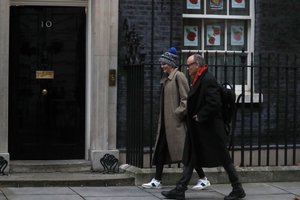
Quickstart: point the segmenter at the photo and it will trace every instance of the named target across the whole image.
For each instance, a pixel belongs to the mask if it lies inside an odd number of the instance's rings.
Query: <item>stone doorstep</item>
[[[41,173],[60,172],[90,172],[91,170],[91,161],[81,160],[14,160],[10,161],[10,168],[9,173]]]
[[[72,172],[68,173],[58,172],[52,172],[50,173],[12,173],[8,175],[4,176],[0,176],[0,187],[35,187],[58,186],[66,186],[64,187],[71,186],[134,186],[134,178],[128,175],[123,173],[111,174],[104,174],[97,172]]]
[[[260,182],[277,182],[296,181],[300,181],[300,166],[269,166],[267,167],[238,167],[236,168],[240,176],[241,182],[247,183]],[[155,172],[155,168],[151,168],[143,169],[126,164],[120,165],[120,169],[125,171],[125,173],[135,178],[135,185],[140,185],[144,183],[149,182],[154,176]],[[226,173],[222,167],[218,167],[216,168],[204,168],[206,175],[211,183],[213,184],[229,183],[228,177]],[[182,170],[183,169],[175,167],[176,168],[164,168],[163,174],[163,178],[162,183],[165,185],[175,185],[181,176]],[[189,183],[194,184],[197,182],[197,174],[194,170],[194,173],[192,179]]]
[[[92,171],[91,166],[91,162],[84,160],[17,160],[11,162],[10,170],[8,175],[0,176],[0,186],[7,187],[33,187],[56,186],[123,186],[134,185],[134,178],[120,170],[119,169],[119,173],[103,173],[99,171]]]

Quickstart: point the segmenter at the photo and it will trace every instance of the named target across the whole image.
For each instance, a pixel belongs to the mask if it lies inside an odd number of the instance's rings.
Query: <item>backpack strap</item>
[[[238,108],[238,106],[235,106],[235,110],[231,124],[232,127],[230,133],[229,138],[230,136],[229,141],[228,150],[231,150],[233,147],[234,134],[236,126],[236,119]],[[240,94],[237,99],[236,103],[240,103],[239,102],[242,96],[242,94]]]

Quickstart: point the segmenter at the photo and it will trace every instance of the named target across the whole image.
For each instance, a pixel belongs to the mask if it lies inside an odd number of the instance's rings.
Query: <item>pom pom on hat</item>
[[[169,48],[168,52],[169,52],[175,55],[177,54],[177,51],[175,47],[170,47],[172,48]]]
[[[168,51],[161,55],[159,59],[159,62],[165,63],[171,65],[172,67],[176,67],[177,65],[176,66],[177,54],[176,56],[177,51],[175,47],[172,47],[168,49]]]

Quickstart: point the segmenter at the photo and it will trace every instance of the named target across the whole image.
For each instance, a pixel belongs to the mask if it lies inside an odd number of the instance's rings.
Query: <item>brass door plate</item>
[[[109,86],[115,86],[116,84],[116,70],[112,69],[110,70],[109,71]]]
[[[36,79],[54,79],[54,71],[50,70],[37,70],[36,73]]]

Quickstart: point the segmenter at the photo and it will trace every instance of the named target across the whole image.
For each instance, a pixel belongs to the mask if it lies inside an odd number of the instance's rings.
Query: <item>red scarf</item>
[[[192,82],[192,86],[194,86],[194,85],[198,79],[202,74],[208,67],[209,66],[205,65],[201,67],[200,68],[197,73],[195,77],[194,77]]]

